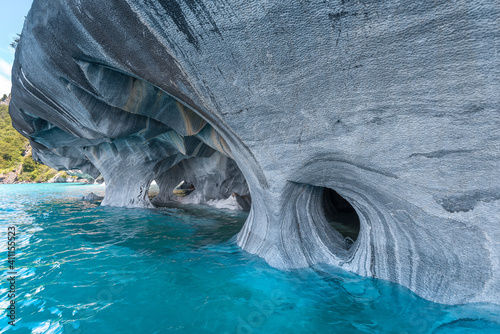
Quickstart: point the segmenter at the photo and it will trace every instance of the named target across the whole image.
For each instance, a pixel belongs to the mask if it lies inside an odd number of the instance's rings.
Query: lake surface
[[[24,185],[0,185],[0,253],[2,277],[0,295],[1,311],[0,332],[13,333],[312,333],[500,333],[500,307],[489,304],[450,306],[433,303],[422,299],[403,287],[383,281],[362,277],[333,268],[323,268],[282,271],[269,267],[263,260],[239,249],[234,242],[234,236],[244,224],[246,213],[225,211],[198,206],[187,206],[147,210],[99,207],[97,203],[82,202],[80,197],[89,193],[104,194],[104,186],[72,184],[28,184]],[[8,325],[8,291],[7,226],[16,226],[16,326]]]

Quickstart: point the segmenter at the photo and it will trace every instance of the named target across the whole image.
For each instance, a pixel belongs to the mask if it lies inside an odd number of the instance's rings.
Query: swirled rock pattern
[[[328,263],[365,275],[400,283],[425,298],[443,303],[488,302],[500,303],[500,54],[499,1],[421,1],[399,0],[369,1],[267,1],[137,0],[107,1],[85,0],[36,0],[26,20],[13,69],[13,96],[10,108],[14,126],[32,141],[34,155],[42,162],[60,169],[78,168],[88,174],[105,176],[107,188],[103,205],[151,207],[147,192],[151,180],[163,178],[163,184],[175,184],[173,168],[189,167],[199,180],[215,181],[203,176],[202,163],[192,159],[227,159],[234,160],[245,179],[252,199],[251,213],[237,240],[241,247],[264,258],[274,267],[291,268]],[[360,234],[352,247],[326,222],[320,202],[324,187],[333,188],[353,205],[360,218]],[[219,179],[237,180],[224,169],[224,173],[213,173]]]

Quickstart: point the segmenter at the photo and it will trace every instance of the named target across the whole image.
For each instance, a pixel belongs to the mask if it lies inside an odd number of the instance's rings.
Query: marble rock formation
[[[231,197],[233,192],[245,195],[249,193],[248,187],[244,177],[233,160],[221,153],[215,152],[209,157],[199,157],[183,160],[162,174],[157,176],[155,179],[160,189],[160,193],[153,199],[153,204],[160,205],[163,203],[173,202],[207,204],[212,201],[225,200]],[[184,180],[195,185],[196,190],[187,196],[180,198],[174,195],[172,191],[180,180]],[[232,207],[237,207],[236,202]]]
[[[281,1],[126,0],[114,1],[76,0],[35,1],[26,20],[13,69],[13,86],[10,110],[15,128],[30,139],[36,159],[59,169],[77,168],[96,178],[101,173],[107,183],[103,205],[150,207],[147,191],[152,179],[168,187],[179,182],[181,173],[189,173],[202,201],[249,189],[253,208],[236,242],[245,250],[260,256],[277,268],[294,268],[327,263],[364,275],[400,283],[424,298],[443,303],[500,302],[500,75],[499,28],[500,2],[493,0],[474,2],[462,0],[413,1],[409,0],[356,1]],[[360,234],[352,246],[326,222],[322,205],[324,188],[333,189],[355,207],[360,219]],[[172,190],[162,189],[163,196]]]
[[[90,192],[90,193],[84,196],[82,196],[81,200],[84,201],[90,201],[88,202],[98,201],[103,199],[103,197],[97,195],[92,192]]]

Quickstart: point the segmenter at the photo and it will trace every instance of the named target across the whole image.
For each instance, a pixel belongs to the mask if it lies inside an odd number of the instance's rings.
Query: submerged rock
[[[101,173],[106,181],[106,195],[101,205],[152,207],[147,192],[153,179],[161,186],[158,201],[168,200],[177,181],[190,178],[198,190],[184,199],[208,202],[227,199],[234,191],[242,196],[251,193],[251,212],[236,241],[242,248],[283,269],[327,263],[361,274],[400,283],[423,297],[440,303],[500,302],[500,191],[499,164],[500,60],[497,50],[499,1],[464,2],[392,0],[367,2],[353,1],[225,1],[156,1],[132,0],[95,2],[84,0],[34,1],[16,51],[10,112],[15,128],[31,140],[34,158],[59,170],[77,168],[95,178]],[[323,207],[325,188],[333,189],[353,206],[359,216],[360,232],[353,245],[327,223]]]
[[[92,192],[91,191],[88,195],[82,196],[82,201],[98,201],[103,199],[103,197],[97,195]]]

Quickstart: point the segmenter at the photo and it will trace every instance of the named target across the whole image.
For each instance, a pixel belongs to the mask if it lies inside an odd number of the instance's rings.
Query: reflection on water
[[[199,206],[183,206],[146,210],[99,207],[96,203],[81,202],[78,198],[90,192],[103,195],[103,186],[54,184],[50,185],[0,185],[1,254],[6,254],[6,226],[14,224],[18,231],[17,323],[14,330],[8,325],[5,311],[0,321],[0,331],[11,333],[309,333],[499,333],[499,306],[484,304],[461,306],[447,306],[424,301],[403,287],[383,281],[365,278],[330,267],[321,267],[287,271],[281,271],[271,268],[259,258],[242,251],[234,243],[234,236],[245,222],[246,214],[212,209]],[[0,292],[2,311],[7,305],[7,286],[3,278]],[[0,270],[6,278],[7,264],[3,260]]]

